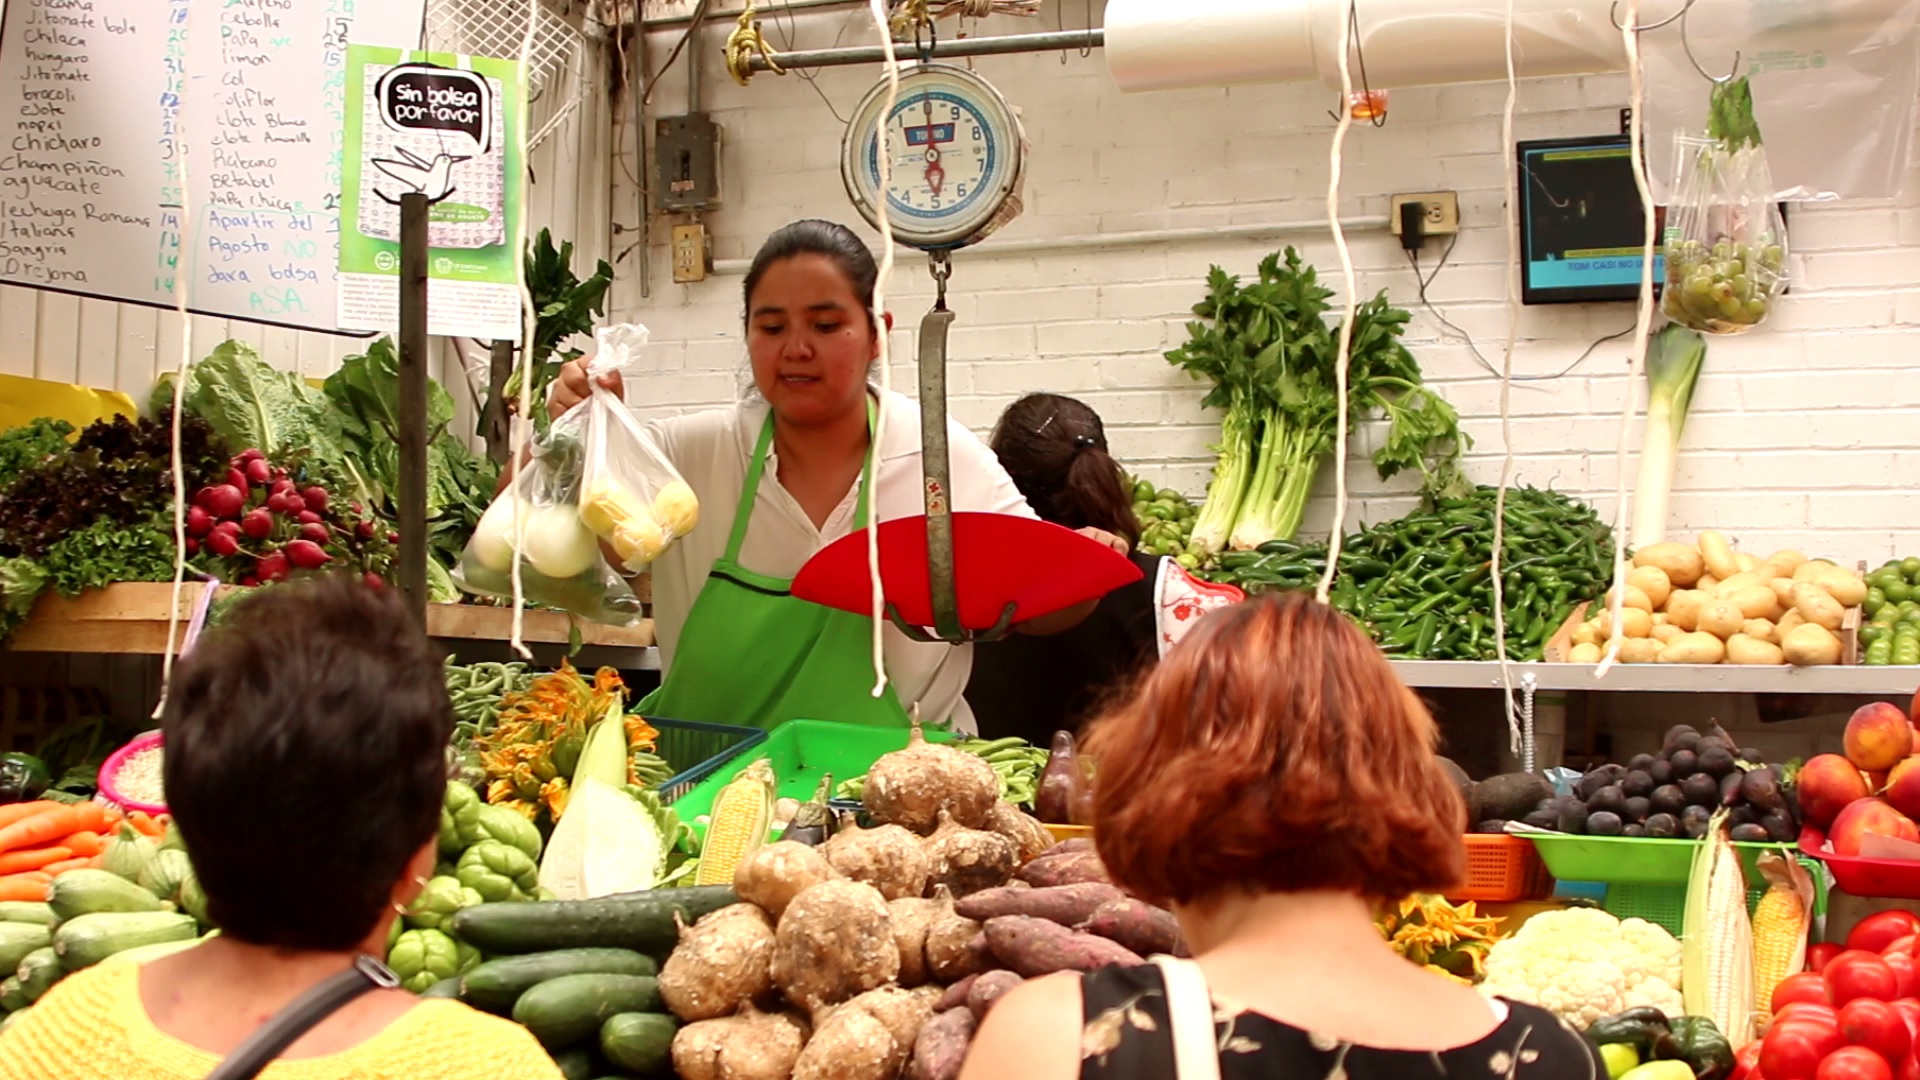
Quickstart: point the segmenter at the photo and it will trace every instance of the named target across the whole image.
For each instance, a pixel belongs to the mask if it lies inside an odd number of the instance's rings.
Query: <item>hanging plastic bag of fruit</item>
[[[621,324],[596,331],[596,354],[588,366],[594,388],[589,399],[575,410],[586,409],[586,452],[579,513],[586,526],[617,555],[622,568],[629,573],[641,572],[681,537],[688,535],[698,523],[699,508],[696,496],[652,436],[635,420],[621,399],[597,383],[601,375],[615,370],[633,372],[648,338],[647,328],[636,324]]]
[[[1760,133],[1753,115],[1751,91],[1745,76],[1714,85],[1710,100],[1707,137],[1676,135],[1675,154],[1676,170],[1664,238],[1665,264],[1664,312],[1671,320],[1703,333],[1721,335],[1741,334],[1764,322],[1787,283],[1785,229]]]
[[[626,411],[608,391],[596,390],[593,397],[564,413],[532,444],[530,460],[517,472],[511,485],[497,496],[482,517],[454,573],[455,582],[468,593],[511,600],[516,549],[520,557],[522,594],[529,605],[563,610],[600,623],[624,627],[638,621],[642,606],[617,567],[610,563],[590,522],[598,520],[598,503],[589,501],[590,461],[608,410],[600,399],[611,399],[623,419]],[[594,377],[622,366],[604,343],[593,369]]]

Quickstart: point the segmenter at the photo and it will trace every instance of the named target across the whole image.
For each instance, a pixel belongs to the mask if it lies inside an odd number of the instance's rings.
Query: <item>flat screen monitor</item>
[[[1644,212],[1632,173],[1628,137],[1623,135],[1521,142],[1517,144],[1523,297],[1526,304],[1636,300],[1639,295],[1643,259]],[[1664,272],[1664,262],[1656,246],[1654,280],[1657,290]],[[1656,238],[1664,228],[1664,207],[1656,212]]]

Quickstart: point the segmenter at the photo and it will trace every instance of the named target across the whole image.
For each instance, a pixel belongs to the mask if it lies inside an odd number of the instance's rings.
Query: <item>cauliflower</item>
[[[1680,990],[1681,946],[1666,930],[1638,918],[1622,921],[1599,909],[1577,908],[1539,914],[1528,920],[1515,934],[1496,943],[1488,955],[1481,992],[1541,1006],[1580,1028],[1627,1008],[1651,1005],[1676,1018],[1685,1014]]]

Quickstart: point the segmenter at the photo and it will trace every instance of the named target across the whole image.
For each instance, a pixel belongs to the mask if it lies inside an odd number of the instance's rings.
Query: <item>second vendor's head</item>
[[[769,237],[753,260],[744,283],[747,343],[755,385],[781,423],[797,429],[830,426],[864,412],[867,375],[881,348],[880,335],[891,323],[873,310],[878,268],[866,244],[845,226],[821,220],[801,220],[781,228]]]

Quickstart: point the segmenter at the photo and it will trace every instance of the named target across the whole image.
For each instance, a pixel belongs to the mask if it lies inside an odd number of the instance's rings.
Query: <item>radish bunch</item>
[[[284,580],[297,571],[358,566],[372,585],[383,580],[376,567],[389,563],[397,534],[380,530],[359,503],[339,503],[323,485],[301,476],[296,469],[272,464],[260,449],[248,449],[231,459],[225,480],[196,491],[186,515],[187,553],[224,579],[248,586]]]

